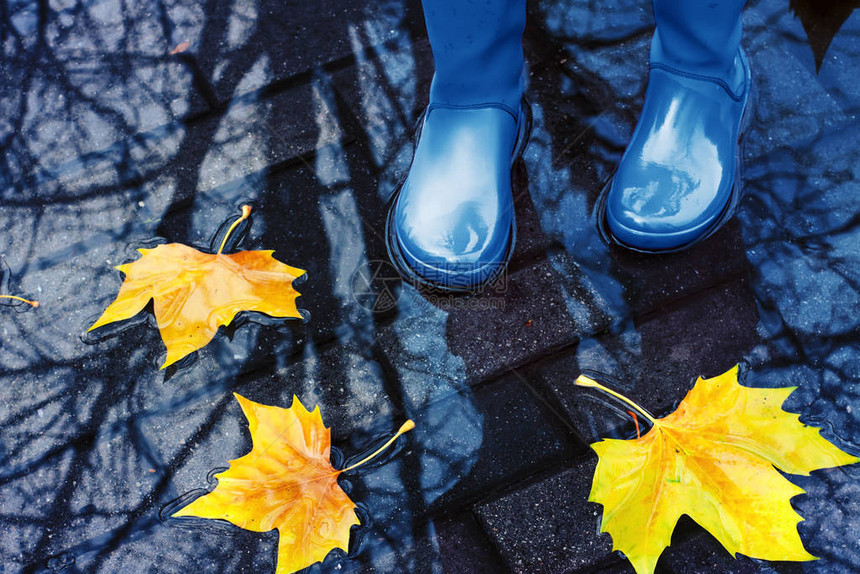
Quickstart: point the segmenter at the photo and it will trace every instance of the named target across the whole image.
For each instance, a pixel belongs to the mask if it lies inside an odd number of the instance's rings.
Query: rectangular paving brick
[[[576,342],[581,332],[594,326],[578,324],[569,314],[564,295],[556,280],[558,272],[544,259],[505,275],[496,282],[495,288],[468,298],[440,299],[440,305],[456,307],[449,311],[447,331],[452,352],[460,356],[465,363],[470,380],[477,381],[489,378],[542,357],[553,351]]]
[[[443,570],[449,574],[494,574],[501,571],[504,567],[500,559],[490,544],[488,539],[473,515],[469,513],[464,513],[435,523]]]
[[[512,172],[512,186],[514,197],[514,206],[516,222],[516,240],[510,265],[513,270],[526,266],[535,261],[545,258],[549,242],[540,225],[540,215],[536,210],[529,193],[528,170],[524,161],[520,160],[516,162]]]
[[[750,267],[745,251],[740,226],[736,220],[732,220],[707,241],[682,252],[655,257],[617,250],[613,250],[612,257],[618,267],[627,291],[628,302],[633,316],[640,316],[706,289],[748,274]]]
[[[567,431],[547,408],[537,401],[531,391],[516,377],[508,376],[502,380],[477,387],[473,392],[472,399],[481,418],[482,439],[469,472],[438,500],[431,505],[431,511],[443,511],[461,506],[466,502],[490,496],[493,490],[544,469],[557,466],[567,459],[585,453],[585,446]],[[436,408],[446,409],[444,400]]]
[[[222,105],[236,96],[273,83],[289,82],[297,76],[307,76],[315,68],[326,66],[351,65],[363,50],[391,41],[401,32],[403,8],[399,2],[363,2],[345,4],[336,0],[325,0],[311,4],[281,2],[266,0],[257,4],[233,4],[230,9],[204,12],[201,8],[181,6],[168,10],[176,41],[189,41],[187,53],[193,57],[200,74],[210,86],[212,97]]]
[[[770,563],[766,566],[741,555],[735,558],[725,550],[714,537],[704,531],[687,516],[683,516],[676,527],[671,544],[661,555],[657,568],[675,574],[690,572],[705,574],[754,574],[766,572],[777,572],[781,574],[800,573],[802,569],[799,564],[795,564],[796,569],[785,569],[785,563],[781,566],[777,563]]]
[[[338,405],[339,408],[323,409],[323,419],[326,425],[332,428],[332,438],[335,443],[349,439],[359,442],[380,433],[392,432],[406,419],[402,406],[391,398],[383,370],[378,362],[355,342],[343,341],[337,345],[330,343],[318,348],[309,340],[302,343],[304,348],[301,356],[277,356],[277,348],[272,350],[273,355],[257,357],[254,362],[259,364],[257,370],[249,371],[236,377],[234,387],[237,392],[258,402],[286,407],[292,402],[293,395],[297,395],[303,403],[311,409],[314,405]]]
[[[520,573],[587,571],[617,560],[611,553],[612,547],[608,534],[598,534],[600,506],[587,502],[593,472],[596,461],[594,456],[577,459],[576,465],[541,481],[524,487],[500,498],[477,506],[475,512],[480,523],[511,571]]]
[[[247,187],[256,191],[265,183],[267,174],[274,166],[310,155],[316,150],[329,146],[339,150],[348,138],[336,116],[334,105],[327,93],[323,81],[306,83],[269,97],[254,93],[235,100],[219,114],[211,114],[182,128],[184,136],[175,147],[172,156],[149,155],[142,158],[139,167],[144,173],[150,161],[168,162],[172,172],[180,177],[180,195],[185,188],[188,194],[213,191],[248,178]]]
[[[626,407],[609,400],[599,391],[574,388],[573,381],[583,370],[599,372],[595,376],[658,416],[663,416],[672,411],[689,390],[697,376],[711,377],[724,372],[743,359],[753,350],[759,339],[757,331],[758,316],[754,298],[745,280],[741,278],[687,298],[675,305],[647,315],[635,326],[629,323],[617,334],[605,334],[583,340],[577,348],[556,356],[528,370],[526,376],[540,385],[571,419],[573,425],[589,443],[604,437],[628,437],[636,431]]]
[[[76,146],[63,146],[66,152],[77,147],[79,153],[57,155],[45,154],[34,182],[37,194],[47,197],[93,195],[94,188],[104,188],[103,196],[127,189],[128,193],[145,194],[139,190],[157,178],[172,177],[173,203],[191,203],[197,194],[207,192],[220,196],[224,187],[246,187],[245,195],[252,195],[265,185],[267,173],[280,164],[305,161],[317,150],[330,147],[339,154],[349,137],[337,116],[333,98],[323,79],[316,79],[273,95],[249,93],[217,112],[189,121],[164,117],[136,131],[112,130],[90,146],[85,141]]]
[[[355,65],[333,73],[332,82],[342,106],[353,116],[359,140],[366,144],[378,165],[383,166],[402,153],[411,159],[412,141],[418,119],[426,105],[434,67],[429,44],[425,38],[416,38],[413,43],[403,31],[398,40],[377,48],[371,52],[372,58],[362,57]]]

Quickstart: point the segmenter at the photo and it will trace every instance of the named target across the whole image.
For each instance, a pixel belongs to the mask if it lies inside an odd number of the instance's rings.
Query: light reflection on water
[[[520,238],[502,308],[445,308],[403,284],[396,307],[375,315],[356,302],[351,288],[356,270],[383,259],[385,202],[409,164],[413,124],[429,86],[430,56],[417,3],[393,0],[348,8],[335,1],[302,6],[268,0],[234,4],[220,16],[174,1],[143,9],[103,0],[85,5],[49,6],[44,23],[26,2],[0,14],[17,33],[3,36],[5,55],[0,103],[0,251],[8,261],[15,288],[41,299],[41,309],[15,314],[0,306],[0,478],[6,534],[0,545],[12,569],[117,573],[146,564],[162,571],[264,572],[271,569],[275,538],[212,525],[177,526],[164,518],[167,504],[204,486],[212,469],[248,450],[249,439],[231,391],[268,404],[287,406],[295,392],[307,404],[319,403],[342,453],[360,453],[408,416],[418,425],[384,461],[347,477],[367,523],[349,561],[334,553],[319,570],[441,571],[436,515],[465,510],[513,478],[494,457],[487,405],[476,396],[515,366],[512,386],[551,411],[571,454],[598,436],[632,436],[630,415],[597,396],[571,388],[582,368],[611,373],[618,389],[662,415],[672,410],[697,375],[715,375],[743,358],[751,363],[750,385],[799,387],[786,404],[843,449],[860,453],[860,395],[858,172],[860,20],[852,11],[830,43],[803,2],[754,1],[745,14],[745,41],[758,91],[755,119],[744,149],[746,195],[736,221],[691,253],[646,259],[606,248],[594,230],[593,202],[620,157],[641,103],[651,15],[646,0],[594,3],[544,2],[533,7],[526,40],[535,128],[517,178]],[[83,345],[80,335],[116,294],[120,278],[113,266],[129,260],[128,248],[156,238],[203,246],[239,203],[252,200],[256,207],[242,247],[272,249],[279,260],[309,270],[298,305],[311,311],[309,323],[247,323],[216,339],[189,364],[166,377],[155,369],[164,348],[147,314],[121,332]],[[795,479],[810,495],[796,499],[804,542],[821,560],[803,566],[809,572],[847,571],[860,565],[860,550],[844,543],[860,530],[856,467]],[[182,41],[189,50],[168,55]]]

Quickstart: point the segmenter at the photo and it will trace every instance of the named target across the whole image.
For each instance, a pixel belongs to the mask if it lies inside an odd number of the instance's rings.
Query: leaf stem
[[[413,429],[416,426],[412,420],[407,420],[400,428],[394,436],[387,441],[387,442],[374,452],[360,461],[346,468],[337,471],[337,474],[351,470],[362,465],[375,457],[386,449],[400,436],[406,432]]]
[[[6,298],[21,301],[26,303],[30,305],[35,308],[38,308],[40,304],[37,300],[30,300],[20,297],[12,295],[0,295],[0,298]]]
[[[631,410],[626,411],[632,418],[634,422],[636,433],[637,439],[642,437],[641,436],[639,422],[635,412]]]
[[[657,420],[646,410],[631,400],[617,392],[604,386],[590,378],[584,375],[579,375],[574,385],[598,389],[622,401],[633,408],[641,414],[653,425],[657,424]]]
[[[248,218],[250,214],[252,209],[250,205],[242,205],[242,215],[235,221],[232,224],[228,229],[223,239],[217,252],[217,254],[221,254],[230,235],[233,231],[240,223]]]

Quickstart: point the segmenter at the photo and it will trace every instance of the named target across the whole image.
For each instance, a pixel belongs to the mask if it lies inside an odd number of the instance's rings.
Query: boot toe
[[[394,243],[406,275],[414,275],[421,281],[444,289],[471,290],[490,280],[505,266],[513,241],[514,217],[510,175],[513,151],[517,140],[517,123],[509,112],[492,107],[461,109],[431,107],[424,121],[412,165],[392,208],[390,243]]]
[[[719,173],[711,177],[712,186],[705,183],[708,177],[695,177],[691,174],[654,166],[648,168],[633,170],[619,170],[613,180],[606,207],[606,218],[609,229],[614,237],[623,244],[640,249],[658,251],[676,249],[694,242],[706,233],[717,223],[730,199],[731,183],[712,185],[722,179]]]
[[[737,60],[745,79],[743,93],[736,95],[727,90],[725,84],[710,78],[694,77],[652,64],[645,101],[639,120],[605,197],[605,222],[611,236],[624,246],[638,251],[657,252],[682,249],[708,237],[730,217],[737,203],[740,188],[738,141],[749,88],[749,71],[741,51]]]
[[[480,206],[471,201],[455,206],[451,211],[439,213],[434,217],[415,210],[402,210],[395,212],[396,236],[401,255],[414,272],[429,282],[444,288],[457,289],[468,289],[481,284],[495,276],[504,264],[511,237],[512,217],[508,214],[502,214],[494,220],[482,216]]]

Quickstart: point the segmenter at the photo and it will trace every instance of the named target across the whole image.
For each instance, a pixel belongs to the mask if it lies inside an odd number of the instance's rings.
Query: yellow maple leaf
[[[299,570],[324,559],[331,550],[338,548],[348,551],[350,528],[359,524],[354,504],[338,485],[337,478],[340,474],[363,464],[384,450],[402,434],[415,427],[411,419],[403,424],[396,434],[372,454],[348,468],[337,470],[330,463],[330,429],[324,426],[319,406],[310,413],[294,395],[291,407],[283,408],[259,404],[234,393],[248,421],[253,444],[251,452],[229,463],[231,468],[214,476],[219,482],[215,489],[172,515],[177,517],[188,516],[226,520],[242,528],[257,532],[266,532],[277,528],[279,537],[276,574],[285,574]]]
[[[250,214],[250,206],[244,206],[242,217],[236,220],[227,232],[217,253],[204,253],[185,245],[176,243],[159,245],[152,249],[138,249],[142,257],[136,261],[115,267],[126,275],[115,300],[87,331],[135,316],[153,299],[155,318],[168,353],[162,369],[203,347],[211,341],[220,326],[229,324],[240,311],[256,311],[275,317],[300,317],[295,300],[300,294],[292,287],[293,280],[304,274],[303,270],[286,265],[273,258],[273,251],[244,251],[232,254],[221,253],[231,231]]]
[[[744,387],[738,383],[738,366],[712,379],[699,378],[675,412],[659,420],[625,397],[582,375],[575,384],[601,389],[635,408],[654,425],[645,435],[633,440],[605,439],[591,445],[599,458],[588,500],[604,506],[601,531],[611,534],[614,548],[625,553],[638,574],[653,573],[660,554],[669,545],[677,520],[685,513],[710,532],[732,554],[740,553],[755,558],[778,561],[815,560],[803,547],[796,526],[803,518],[792,509],[789,499],[806,491],[788,481],[776,469],[790,474],[807,475],[813,470],[860,462],[858,458],[845,453],[820,436],[820,429],[800,423],[798,415],[781,410],[781,405],[796,387],[771,389]]]

